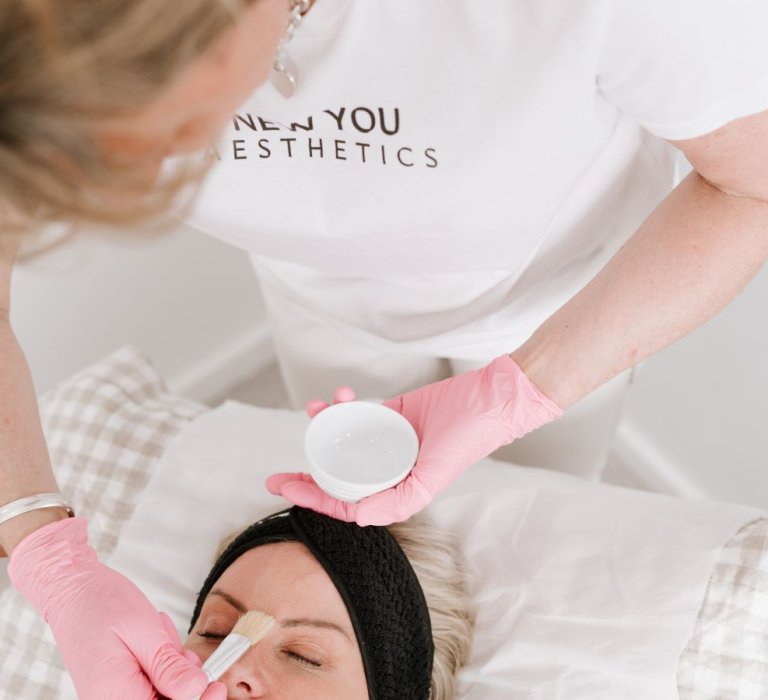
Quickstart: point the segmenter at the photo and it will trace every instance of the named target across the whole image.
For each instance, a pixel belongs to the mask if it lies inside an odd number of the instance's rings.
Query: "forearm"
[[[6,318],[0,314],[0,506],[20,498],[38,493],[55,492],[59,490],[52,471],[40,423],[35,393],[29,369],[21,349]],[[53,508],[35,511],[12,519],[0,526],[0,547],[9,554],[15,545],[28,534],[45,524],[68,516],[64,509]]]
[[[724,307],[754,276],[768,256],[768,203],[746,197],[726,195],[693,172],[669,195],[603,269],[585,288],[553,315],[512,356],[535,385],[562,408],[566,408],[606,381],[693,330]]]

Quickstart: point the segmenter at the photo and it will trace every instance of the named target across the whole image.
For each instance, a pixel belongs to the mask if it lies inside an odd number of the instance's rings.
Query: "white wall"
[[[30,363],[38,393],[42,393],[53,384],[126,343],[131,343],[150,356],[173,390],[205,400],[263,367],[270,349],[258,283],[245,253],[183,226],[171,233],[130,236],[113,234],[85,235],[51,253],[16,267],[12,280],[11,323]]]
[[[747,503],[768,508],[768,268],[764,268],[738,298],[722,312],[699,329],[653,357],[642,367],[629,396],[625,415],[617,440],[617,451],[636,467],[640,475],[663,490]]]

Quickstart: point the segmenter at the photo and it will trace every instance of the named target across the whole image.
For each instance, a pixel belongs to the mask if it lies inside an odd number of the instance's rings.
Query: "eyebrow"
[[[311,627],[334,630],[340,633],[350,641],[353,641],[345,629],[336,623],[326,620],[310,618],[288,618],[279,621],[280,626],[284,628]],[[224,600],[237,610],[240,614],[244,614],[249,611],[244,604],[229,594],[222,590],[217,588],[212,590],[208,596],[218,596]]]
[[[318,619],[306,618],[290,618],[280,621],[280,625],[284,628],[291,628],[308,626],[317,628],[334,630],[340,633],[350,641],[352,641],[347,632],[339,625],[330,621]]]
[[[247,612],[247,608],[239,601],[227,593],[219,589],[213,589],[209,594],[209,596],[219,596],[227,602],[239,612],[243,614]]]

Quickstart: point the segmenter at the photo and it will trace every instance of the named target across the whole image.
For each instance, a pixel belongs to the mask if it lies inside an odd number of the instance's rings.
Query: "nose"
[[[219,680],[227,686],[228,693],[227,700],[245,700],[251,698],[261,698],[267,695],[267,682],[263,667],[259,662],[257,654],[257,647],[253,647],[236,662]]]

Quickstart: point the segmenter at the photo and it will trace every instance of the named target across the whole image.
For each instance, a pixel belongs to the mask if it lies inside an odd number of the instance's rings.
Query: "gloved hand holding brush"
[[[36,530],[21,541],[12,551],[8,571],[12,583],[30,602],[51,628],[59,651],[71,675],[81,700],[100,700],[119,698],[134,700],[156,700],[160,693],[175,700],[185,700],[203,693],[203,700],[226,697],[222,684],[210,685],[195,653],[183,651],[177,632],[167,615],[157,612],[140,590],[122,575],[99,562],[95,550],[87,544],[87,520],[79,517],[54,522]]]

